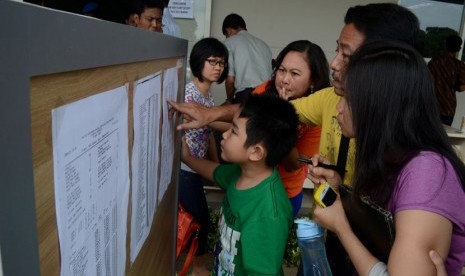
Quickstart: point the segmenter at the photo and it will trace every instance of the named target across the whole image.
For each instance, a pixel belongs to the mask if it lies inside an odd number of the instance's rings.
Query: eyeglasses
[[[157,18],[153,17],[145,16],[144,19],[149,22],[152,23],[154,20],[157,26],[158,25],[162,25],[163,28],[162,21],[162,19],[161,18]]]
[[[226,64],[226,62],[224,61],[213,59],[208,59],[205,61],[208,61],[211,66],[215,66],[218,65],[222,68],[224,68]]]

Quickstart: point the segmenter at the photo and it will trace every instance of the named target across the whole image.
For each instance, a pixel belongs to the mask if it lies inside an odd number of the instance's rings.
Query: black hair
[[[241,28],[242,29],[247,30],[245,21],[244,20],[240,15],[233,13],[231,13],[225,17],[222,26],[222,32],[226,37],[226,28],[231,28],[236,30]]]
[[[318,45],[306,40],[299,40],[290,43],[279,53],[274,63],[272,78],[270,84],[266,89],[266,93],[272,93],[278,96],[278,92],[275,85],[276,73],[283,61],[286,55],[290,52],[298,52],[304,54],[306,58],[306,61],[311,73],[311,78],[313,89],[309,89],[306,95],[310,95],[313,91],[317,91],[330,86],[328,61],[322,49]]]
[[[346,74],[345,96],[352,116],[356,143],[355,171],[353,185],[355,194],[371,195],[380,205],[385,205],[391,196],[398,176],[403,166],[421,151],[431,151],[440,154],[452,164],[465,190],[465,166],[456,154],[449,141],[446,133],[441,123],[435,97],[433,82],[425,62],[419,53],[412,47],[404,43],[396,41],[376,41],[362,45],[350,59]]]
[[[163,14],[164,9],[164,5],[162,1],[160,0],[135,0],[133,4],[133,6],[131,10],[131,13],[135,13],[139,15],[143,13],[145,9],[150,8],[160,9]]]
[[[344,21],[345,24],[353,23],[357,30],[365,35],[365,42],[381,39],[402,41],[411,45],[418,50],[421,46],[419,37],[420,31],[418,18],[409,10],[407,8],[391,3],[375,3],[361,6],[360,5],[349,8],[345,16]]]
[[[275,166],[280,163],[282,159],[286,156],[295,145],[297,141],[297,137],[299,120],[294,107],[287,101],[277,97],[264,94],[260,95],[251,94],[246,101],[241,104],[242,109],[240,113],[239,117],[248,119],[246,126],[247,139],[244,146],[247,147],[262,143],[267,152],[265,163],[269,166]]]
[[[449,35],[446,39],[445,47],[448,52],[456,52],[460,51],[462,44],[462,40],[460,36],[456,35]]]
[[[190,54],[189,62],[192,73],[199,81],[203,82],[202,72],[204,68],[205,62],[208,58],[213,57],[223,58],[225,62],[224,70],[216,83],[222,83],[226,79],[229,69],[228,62],[227,64],[229,54],[227,49],[224,44],[215,38],[203,38],[196,43],[193,47]]]

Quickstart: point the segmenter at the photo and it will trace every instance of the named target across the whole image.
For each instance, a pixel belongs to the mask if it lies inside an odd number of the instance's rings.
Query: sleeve
[[[227,48],[229,53],[228,62],[229,71],[228,72],[228,76],[235,76],[234,57],[234,52],[230,44],[227,40],[224,43]]]
[[[389,273],[388,273],[386,264],[382,262],[378,262],[373,266],[369,272],[368,276],[389,276]]]
[[[459,218],[464,218],[463,209],[464,195],[459,178],[449,161],[444,157],[434,153],[428,152],[422,152],[405,166],[398,178],[397,185],[393,192],[392,203],[390,210],[393,214],[403,210],[408,210],[417,209],[432,212],[443,216],[452,222],[457,225],[463,225]]]
[[[322,126],[322,119],[326,106],[326,99],[329,93],[333,93],[331,89],[327,88],[316,92],[308,96],[299,98],[291,101],[299,117],[300,122],[308,125],[315,126]],[[336,107],[334,105],[333,109]]]
[[[300,133],[299,139],[298,139],[296,147],[297,147],[299,154],[302,154],[307,156],[310,157],[315,154],[318,153],[319,148],[319,144],[321,136],[321,128],[319,127],[309,127],[305,125],[301,126],[302,130]]]
[[[282,265],[289,228],[288,229],[289,223],[283,218],[266,218],[244,225],[241,231],[241,237],[243,260],[244,269],[247,273],[247,275],[281,275]]]
[[[240,174],[240,167],[234,164],[230,164],[226,165],[220,165],[214,170],[213,175],[213,180],[222,190],[226,190],[228,187],[230,185],[237,182],[237,179]]]

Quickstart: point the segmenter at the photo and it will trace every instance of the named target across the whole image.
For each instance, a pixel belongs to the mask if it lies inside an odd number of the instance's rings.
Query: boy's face
[[[241,164],[248,160],[249,152],[251,147],[246,148],[244,146],[247,139],[246,126],[248,119],[246,118],[239,118],[240,110],[235,115],[233,119],[231,128],[222,134],[223,138],[221,142],[221,156],[223,160],[233,163]]]

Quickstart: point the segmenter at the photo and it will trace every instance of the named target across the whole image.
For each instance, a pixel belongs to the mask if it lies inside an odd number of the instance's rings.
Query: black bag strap
[[[350,139],[341,134],[341,137],[339,149],[338,158],[336,166],[338,167],[338,172],[340,175],[342,181],[344,178],[347,158]]]

